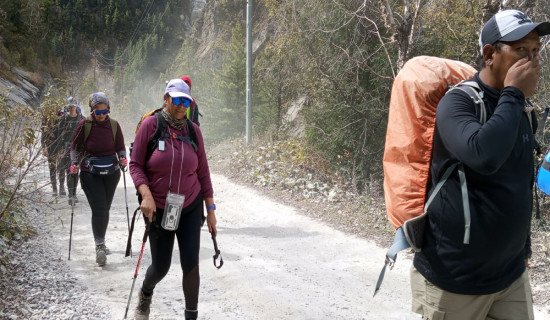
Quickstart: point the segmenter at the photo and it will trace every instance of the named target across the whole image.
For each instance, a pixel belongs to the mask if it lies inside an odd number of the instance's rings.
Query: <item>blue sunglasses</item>
[[[95,115],[107,115],[109,112],[109,110],[107,109],[103,110],[94,110]]]
[[[186,98],[182,97],[172,97],[172,102],[173,104],[178,106],[182,104],[183,104],[184,107],[187,108],[191,106],[192,101]]]

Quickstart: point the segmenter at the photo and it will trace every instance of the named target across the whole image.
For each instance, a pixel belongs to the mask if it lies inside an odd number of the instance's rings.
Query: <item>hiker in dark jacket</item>
[[[70,156],[70,149],[75,130],[80,122],[84,118],[78,110],[77,101],[72,97],[67,98],[67,104],[64,109],[65,111],[64,115],[59,118],[57,126],[57,136],[59,140],[61,159],[59,166],[59,182],[61,186],[64,184],[65,178],[65,173],[67,176],[67,186],[69,198],[68,202],[71,204],[78,202],[76,195],[76,189],[78,182],[77,176],[70,174],[71,159]]]
[[[194,122],[195,123],[199,126],[200,126],[199,117],[200,113],[198,108],[198,104],[197,104],[195,99],[193,97],[193,102],[190,108],[188,108],[187,118]],[[189,91],[191,91],[192,83],[191,79],[187,76],[182,76],[181,78],[189,87]]]
[[[81,120],[74,133],[73,142],[71,146],[71,173],[76,175],[80,171],[80,181],[92,211],[92,229],[95,242],[96,254],[96,262],[100,267],[106,264],[106,256],[109,252],[105,244],[105,237],[109,219],[109,212],[116,188],[120,178],[120,168],[127,165],[123,134],[119,124],[109,117],[110,105],[107,96],[101,92],[90,94],[89,103],[91,114],[85,119]]]
[[[211,233],[217,234],[213,192],[203,139],[198,125],[188,122],[186,117],[187,109],[192,103],[188,85],[180,79],[174,79],[168,82],[163,99],[164,106],[160,113],[166,124],[165,132],[167,137],[160,141],[150,157],[147,155],[148,143],[152,138],[157,126],[156,116],[149,116],[141,124],[135,138],[132,158],[130,162],[130,173],[142,199],[140,207],[150,226],[149,234],[152,263],[148,268],[139,295],[139,301],[135,313],[135,319],[149,319],[150,306],[154,289],[167,273],[170,267],[175,236],[179,246],[181,267],[183,271],[183,288],[185,300],[185,319],[196,319],[198,314],[199,269],[200,230],[203,223],[204,212],[203,201],[207,208],[207,225]],[[181,209],[179,222],[172,225],[163,225],[164,218],[169,216],[168,212],[173,213],[180,210],[164,210],[178,205]],[[197,150],[189,143],[183,140],[190,136],[187,125],[192,125],[197,137]],[[180,198],[172,202],[167,198]]]
[[[550,33],[550,22],[535,24],[521,11],[507,10],[498,13],[485,24],[480,36],[480,43],[484,61],[482,68],[472,79],[482,87],[488,120],[482,125],[479,120],[479,111],[471,98],[461,90],[453,90],[443,97],[437,108],[431,169],[432,185],[436,185],[450,164],[459,162],[464,164],[471,220],[470,226],[465,225],[463,203],[459,175],[456,170],[444,184],[428,209],[428,218],[422,251],[415,255],[411,276],[413,310],[428,319],[533,319],[532,296],[526,266],[530,253],[530,228],[534,174],[534,156],[536,121],[533,110],[527,106],[525,100],[533,94],[537,84],[541,68],[539,59],[540,37]],[[469,244],[465,239],[465,230],[470,227]]]
[[[57,114],[57,109],[45,108],[44,107],[41,126],[41,142],[44,156],[47,158],[51,187],[52,187],[52,195],[57,198],[58,194],[57,179],[61,173],[59,169],[60,155],[60,146],[56,128],[57,128],[59,117]],[[60,195],[65,195],[63,183],[60,183]]]

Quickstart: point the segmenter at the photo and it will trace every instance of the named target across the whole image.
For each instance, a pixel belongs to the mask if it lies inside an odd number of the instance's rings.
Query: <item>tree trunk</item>
[[[392,7],[390,5],[389,0],[385,0],[385,7],[387,11],[387,23],[392,31],[398,45],[398,54],[397,67],[399,71],[402,68],[404,64],[410,57],[412,51],[413,51],[415,43],[414,33],[418,27],[419,12],[426,3],[426,0],[403,0],[403,11],[401,15],[403,18],[401,22],[396,21]]]

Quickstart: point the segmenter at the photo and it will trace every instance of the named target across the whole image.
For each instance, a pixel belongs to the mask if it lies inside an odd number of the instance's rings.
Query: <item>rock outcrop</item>
[[[0,67],[6,71],[1,73],[9,75],[9,78],[0,76],[0,95],[8,105],[28,105],[37,108],[39,105],[41,97],[47,82],[42,75],[32,72],[23,70],[13,66],[10,68],[6,62],[0,58]]]

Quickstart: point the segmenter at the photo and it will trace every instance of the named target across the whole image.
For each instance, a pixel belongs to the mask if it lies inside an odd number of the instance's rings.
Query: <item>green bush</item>
[[[10,241],[24,238],[34,232],[27,222],[27,214],[29,204],[36,202],[35,191],[40,188],[39,182],[31,175],[36,172],[41,163],[41,147],[39,142],[40,134],[40,124],[41,118],[40,113],[26,106],[10,106],[0,97],[0,253],[0,272],[6,272],[9,257],[5,255],[5,248],[12,242]]]

